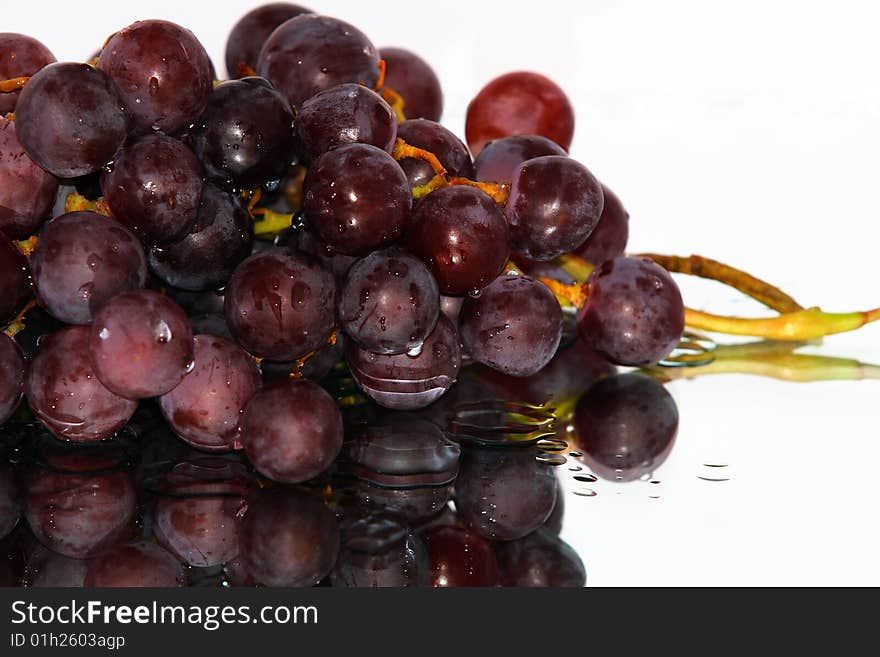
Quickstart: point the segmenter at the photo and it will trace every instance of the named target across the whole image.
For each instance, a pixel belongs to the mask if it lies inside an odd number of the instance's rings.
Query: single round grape
[[[539,530],[519,540],[494,544],[495,552],[499,567],[500,584],[505,587],[578,588],[586,585],[586,571],[582,561],[575,551],[557,537],[545,530]]]
[[[255,187],[279,181],[296,159],[293,112],[285,97],[262,78],[249,77],[243,79],[224,82],[216,87],[206,108],[190,132],[190,139],[194,150],[211,178],[231,188]]]
[[[31,283],[27,260],[14,244],[10,241],[0,232],[0,326],[12,320],[23,308],[32,295]]]
[[[575,120],[573,107],[565,94],[554,82],[542,75],[530,72],[512,72],[496,78],[487,84],[471,102],[467,108],[466,133],[468,144],[473,152],[478,154],[489,141],[514,135],[539,135],[549,138],[568,152],[573,137]]]
[[[479,297],[465,299],[460,318],[460,329],[463,347],[474,360],[512,376],[528,376],[536,374],[548,364],[559,346],[562,334],[562,311],[553,293],[542,283],[525,276],[509,274],[498,278],[483,290]]]
[[[416,54],[400,48],[387,47],[381,49],[380,56],[385,62],[386,67],[385,86],[399,94],[404,102],[403,113],[410,119],[417,119],[421,118],[433,121],[439,121],[443,110],[443,95],[439,79],[429,64]]]
[[[82,588],[86,573],[90,562],[86,560],[67,557],[49,550],[38,543],[29,555],[25,569],[25,574],[22,581],[23,586],[33,588]]]
[[[339,147],[320,156],[309,169],[304,182],[303,213],[307,224],[317,236],[340,253],[351,255],[364,255],[374,250],[388,246],[402,237],[410,218],[412,207],[412,196],[405,174],[397,162],[385,151],[369,144],[347,144]]]
[[[573,159],[563,156],[545,156],[526,161],[514,173],[505,212],[510,228],[513,249],[535,260],[550,260],[573,250],[582,245],[597,225],[603,208],[602,186],[585,167]]]
[[[149,289],[120,294],[104,305],[95,318],[90,330],[89,347],[97,376],[109,389],[126,398],[139,399],[163,395],[175,388],[194,366],[194,342],[190,324],[183,310],[167,297]]]
[[[335,319],[334,304],[336,287],[332,274],[321,266],[312,256],[283,248],[274,248],[248,258],[237,267],[226,288],[225,313],[229,328],[239,344],[254,356],[279,361],[291,361],[301,358],[323,346],[333,331]]]
[[[83,585],[88,588],[166,588],[183,587],[186,582],[186,577],[181,563],[165,549],[153,543],[141,541],[116,546],[91,561]]]
[[[604,185],[602,185],[604,203],[602,213],[598,223],[588,239],[579,247],[573,251],[575,255],[594,265],[598,265],[608,260],[624,254],[627,245],[629,233],[629,215],[616,195]]]
[[[76,326],[62,329],[43,338],[29,368],[25,384],[25,393],[31,409],[39,421],[60,439],[81,443],[97,442],[113,435],[127,424],[137,407],[137,402],[119,396],[108,389],[97,378],[89,351],[89,327]]]
[[[239,421],[246,404],[261,386],[260,370],[252,358],[243,350],[235,344],[222,338],[208,335],[196,335],[194,339],[195,364],[193,370],[171,391],[160,397],[159,402],[162,414],[177,435],[196,448],[208,451],[226,451],[231,449],[236,438]]]
[[[349,271],[340,296],[338,314],[342,330],[363,348],[380,354],[396,354],[419,349],[435,326],[440,308],[440,299],[436,281],[422,261],[399,248],[394,247],[373,253],[354,264]]]
[[[147,241],[163,244],[179,239],[190,231],[196,218],[203,186],[202,166],[193,152],[179,140],[159,134],[151,134],[125,146],[109,171],[101,176],[101,187],[104,197],[114,216]]]
[[[242,443],[251,462],[260,473],[272,480],[287,483],[298,483],[312,479],[326,470],[336,458],[342,446],[343,430],[341,414],[332,397],[316,384],[306,380],[289,380],[277,383],[255,394],[245,407],[240,425]]]
[[[53,453],[48,456],[48,467],[34,467],[25,473],[25,517],[38,540],[49,549],[68,557],[82,559],[93,557],[133,532],[137,501],[137,492],[132,472],[121,465],[116,449],[109,453],[87,452]]]
[[[378,354],[362,349],[353,342],[349,342],[346,349],[346,357],[353,377],[361,389],[378,404],[384,407],[397,410],[411,410],[423,408],[440,398],[454,383],[461,365],[461,352],[458,333],[454,325],[444,316],[440,315],[433,331],[425,341],[418,355],[403,354],[393,355]]]
[[[400,124],[397,136],[409,145],[432,152],[451,176],[473,179],[474,175],[473,161],[467,147],[450,131],[438,123],[424,119],[411,119]],[[403,158],[400,164],[407,176],[410,186],[414,188],[427,184],[435,175],[433,168],[426,162],[413,158]]]
[[[19,77],[32,76],[44,67],[56,61],[54,56],[45,45],[33,38],[22,34],[5,32],[0,34],[0,80],[7,80]],[[0,92],[0,116],[13,112],[21,90],[5,93]]]
[[[492,587],[498,583],[498,566],[491,545],[477,534],[464,528],[455,526],[439,526],[427,530],[423,534],[429,557],[430,566],[429,585],[433,587]]]
[[[17,409],[23,395],[26,365],[22,352],[13,339],[0,331],[0,425],[6,422]]]
[[[474,162],[475,180],[485,182],[510,182],[520,165],[527,161],[535,158],[554,155],[559,156],[567,155],[566,151],[550,139],[537,135],[513,135],[494,140],[486,144]]]
[[[16,473],[10,466],[4,463],[0,463],[0,539],[5,537],[17,526],[21,513],[21,502]]]
[[[226,284],[236,266],[250,254],[253,242],[253,222],[244,200],[239,196],[223,191],[211,184],[206,184],[203,189],[194,225],[189,233],[179,241],[163,246],[154,246],[148,253],[149,267],[157,277],[174,287],[191,291],[202,291],[219,288]]]
[[[684,306],[679,288],[669,273],[651,260],[620,256],[598,266],[587,280],[588,298],[578,314],[578,329],[583,340],[615,364],[641,366],[655,363],[669,355],[679,343],[684,327]]]
[[[455,506],[460,518],[471,529],[486,539],[506,541],[522,538],[542,526],[552,512],[556,502],[557,482],[554,468],[535,459],[540,453],[538,449],[526,448],[501,450],[488,448],[472,448],[464,452],[455,491]]]
[[[238,516],[245,506],[246,480],[237,470],[237,465],[223,459],[202,459],[180,463],[167,475],[163,493],[157,497],[153,514],[152,528],[158,542],[183,563],[202,568],[220,565],[233,560],[238,554]]]
[[[248,507],[239,529],[240,555],[245,571],[258,583],[268,586],[302,587],[315,585],[331,572],[336,562],[340,547],[340,533],[338,523],[334,515],[320,499],[295,489],[276,488],[262,490],[248,501]]]
[[[679,425],[679,415],[676,403],[667,390],[655,380],[643,375],[633,373],[614,376],[599,382],[582,395],[577,404],[573,421],[575,442],[583,454],[582,459],[596,475],[611,481],[633,481],[653,472],[666,460],[673,446]]]
[[[0,232],[12,239],[23,239],[35,232],[52,211],[58,189],[58,180],[51,174],[40,167],[27,155],[16,134],[15,123],[4,117],[0,111]]]
[[[141,131],[159,131],[172,134],[191,125],[207,105],[213,89],[213,68],[205,49],[192,32],[171,22],[159,20],[137,21],[112,35],[105,44],[101,53],[98,66],[116,82],[132,116],[135,126]]]
[[[228,75],[232,78],[240,78],[251,74],[248,70],[256,69],[260,51],[268,38],[277,27],[286,21],[304,13],[312,13],[310,10],[295,4],[283,2],[277,2],[259,6],[246,13],[233,27],[227,40],[225,52],[225,62]]]
[[[401,413],[393,413],[379,419],[364,427],[357,428],[344,444],[341,470],[345,473],[377,486],[399,488],[442,486],[453,482],[458,474],[461,448],[457,443],[450,441],[434,423]]]
[[[318,92],[340,84],[355,83],[374,89],[379,77],[379,58],[375,47],[361,31],[346,22],[326,16],[311,14],[302,14],[283,23],[269,36],[260,53],[257,66],[257,74],[270,80],[288,99],[291,104],[297,108]]]
[[[38,301],[48,312],[61,321],[73,324],[89,324],[103,305],[117,294],[138,289],[144,286],[147,274],[146,261],[142,245],[131,232],[113,219],[102,216],[90,211],[80,211],[66,214],[46,222],[32,257],[33,274]]]
[[[297,134],[307,160],[312,160],[340,145],[354,143],[364,143],[373,145],[389,153],[393,150],[398,130],[397,118],[388,104],[375,92],[359,84],[349,83],[323,90],[303,102],[297,116]]]
[[[399,519],[389,514],[379,512],[370,514],[353,522],[343,529],[342,548],[338,561],[331,575],[333,587],[367,587],[371,588],[386,587],[417,587],[426,585],[427,565],[427,554],[423,541],[409,530]]]
[[[441,293],[448,295],[461,295],[478,292],[501,274],[506,266],[510,251],[510,240],[507,223],[502,212],[491,198],[480,190],[467,186],[451,186],[432,192],[415,207],[407,237],[407,247],[426,262],[436,279]]]
[[[32,77],[22,90],[15,111],[16,131],[20,142],[31,159],[52,174],[60,178],[72,178],[95,172],[112,160],[127,136],[129,125],[129,114],[120,91],[109,76],[102,71],[86,64],[72,63],[56,63],[45,67]]]

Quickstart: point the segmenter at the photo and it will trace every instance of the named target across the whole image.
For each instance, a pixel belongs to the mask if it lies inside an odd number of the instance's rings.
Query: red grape
[[[17,408],[22,397],[23,393],[26,365],[22,352],[14,340],[0,331],[0,426],[10,418]]]
[[[489,543],[476,534],[464,528],[453,526],[438,526],[425,531],[423,536],[428,552],[430,565],[429,584],[433,587],[491,587],[497,585],[498,575],[498,568],[496,559]]]
[[[563,156],[567,155],[566,151],[548,138],[537,135],[514,135],[494,140],[486,144],[474,162],[475,180],[486,182],[510,182],[520,165],[528,160],[540,157],[554,155]]]
[[[627,246],[629,231],[629,216],[618,197],[606,186],[602,185],[604,202],[602,213],[598,223],[588,239],[579,247],[573,251],[574,254],[592,264],[597,265],[623,254]]]
[[[403,111],[408,119],[425,119],[439,122],[443,109],[443,95],[439,79],[431,67],[421,58],[412,52],[398,48],[385,47],[381,49],[380,54],[386,65],[385,85],[400,95],[404,102]]]
[[[415,208],[407,237],[407,244],[410,250],[425,261],[436,278],[441,294],[460,295],[478,292],[502,273],[507,263],[510,249],[508,227],[502,212],[491,198],[480,190],[467,186],[449,186],[430,193]]]
[[[42,338],[37,352],[30,365],[25,384],[25,393],[31,409],[40,422],[61,439],[84,443],[100,441],[113,435],[127,424],[137,407],[137,403],[117,395],[105,387],[97,378],[89,351],[89,327],[78,326],[65,328]],[[122,359],[127,359],[130,355],[124,354]]]
[[[332,397],[320,387],[309,380],[288,380],[271,385],[254,396],[246,406],[240,423],[242,444],[251,462],[260,473],[272,480],[287,483],[298,483],[312,479],[328,469],[341,449],[343,437],[342,416]]]
[[[47,222],[42,231],[32,258],[33,275],[38,299],[50,314],[62,321],[74,324],[89,324],[102,305],[118,294],[144,287],[147,273],[145,256],[141,244],[131,232],[113,219],[102,216],[90,211],[81,211],[63,215]]]
[[[237,267],[226,288],[225,313],[230,330],[241,346],[256,356],[277,361],[291,361],[303,357],[324,345],[333,331],[335,318],[333,307],[336,287],[332,274],[321,266],[312,256],[283,248],[274,248],[249,257]]]
[[[580,558],[572,548],[555,536],[544,530],[539,530],[519,540],[494,544],[495,552],[499,567],[501,585],[507,587],[578,588],[586,585],[586,571]]]
[[[194,365],[193,338],[189,321],[182,309],[167,297],[149,290],[141,290],[118,295],[104,305],[95,318],[90,330],[89,347],[97,376],[109,389],[129,399],[141,399],[163,395],[177,386]]]
[[[105,44],[101,53],[98,66],[116,82],[138,129],[142,131],[159,131],[170,135],[189,126],[207,105],[213,89],[213,68],[205,49],[192,32],[171,22],[160,20],[137,21],[112,35]]]
[[[186,577],[181,563],[167,551],[156,544],[141,541],[117,546],[100,555],[92,561],[88,568],[84,583],[86,588],[131,588],[135,587],[150,588],[164,588],[183,587],[186,582]]]
[[[277,27],[289,19],[304,13],[312,13],[311,11],[298,5],[284,2],[277,2],[262,5],[253,9],[243,16],[233,27],[227,40],[225,52],[225,62],[228,75],[233,78],[247,76],[246,68],[255,69],[261,49],[268,38]]]
[[[0,34],[0,80],[6,80],[24,76],[32,76],[44,67],[56,61],[54,56],[44,44],[27,35],[6,32]],[[0,116],[14,112],[20,91],[15,91],[4,93],[0,92]]]
[[[181,438],[196,448],[211,451],[225,451],[231,449],[237,435],[238,424],[246,404],[259,389],[261,384],[260,371],[253,359],[237,345],[221,338],[207,335],[197,335],[194,339],[194,367],[173,390],[160,397],[159,402],[162,413],[168,423]]]
[[[466,129],[467,140],[472,152],[478,154],[488,142],[500,138],[515,135],[540,135],[550,139],[568,151],[573,137],[575,120],[574,111],[567,96],[554,82],[540,74],[529,72],[513,72],[501,76],[488,83],[471,102],[467,110]]]
[[[14,244],[10,241],[0,232],[0,326],[12,320],[23,308],[31,296],[32,292],[27,260]]]
[[[398,137],[410,145],[433,153],[451,176],[469,178],[474,178],[474,169],[470,153],[465,145],[452,132],[435,122],[425,119],[412,119],[401,123],[398,129]],[[435,175],[433,168],[426,162],[413,158],[403,158],[400,163],[412,188],[427,184]]]

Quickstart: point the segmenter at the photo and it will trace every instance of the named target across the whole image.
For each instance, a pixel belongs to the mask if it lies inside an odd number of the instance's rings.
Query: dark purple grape
[[[185,564],[203,568],[226,564],[238,555],[238,517],[244,508],[248,480],[243,466],[223,459],[202,458],[197,460],[180,463],[164,478],[161,495],[157,498],[153,514],[152,528],[158,542]]]
[[[58,180],[35,163],[26,153],[17,137],[15,123],[4,117],[0,111],[0,233],[4,233],[11,239],[23,239],[35,232],[52,211],[58,188]]]
[[[26,364],[22,353],[15,341],[4,333],[0,332],[0,426],[7,421],[17,409],[23,393],[26,368]],[[0,529],[2,529],[2,522],[0,522]],[[4,535],[1,530],[0,535]]]
[[[412,205],[411,191],[404,173],[396,161],[385,151],[369,144],[348,144],[337,148],[320,156],[309,169],[304,182],[303,214],[309,227],[319,238],[339,252],[348,255],[364,255],[374,250],[388,246],[402,236],[410,220]]]
[[[426,584],[427,568],[427,553],[423,541],[396,518],[388,514],[379,512],[370,514],[351,523],[343,529],[341,554],[331,575],[333,587],[418,587]]]
[[[279,2],[258,6],[247,13],[234,25],[227,40],[225,52],[225,62],[228,75],[232,78],[239,78],[252,74],[247,70],[256,68],[260,52],[264,44],[273,31],[284,22],[299,15],[312,12],[308,9],[295,4]]]
[[[320,91],[345,83],[355,83],[374,88],[379,79],[379,58],[374,46],[363,33],[352,25],[331,17],[312,14],[302,14],[282,23],[267,39],[260,53],[257,66],[257,74],[271,81],[288,99],[291,104],[298,108],[305,101]]]
[[[509,198],[505,210],[509,225],[513,249],[535,260],[550,260],[580,247],[593,231],[601,216],[603,201],[601,185],[585,167],[573,159],[563,156],[545,156],[526,161],[514,171]]]
[[[436,281],[422,261],[399,248],[392,248],[375,252],[354,264],[349,271],[340,295],[338,313],[341,327],[346,334],[366,350],[383,354],[397,354],[421,349],[422,344],[434,328],[439,314],[440,299]]]
[[[219,288],[226,284],[236,266],[250,254],[253,242],[253,222],[243,198],[219,189],[211,184],[206,184],[203,189],[195,222],[190,233],[178,241],[164,246],[154,246],[148,254],[150,268],[160,279],[177,288],[192,291],[202,291]]]
[[[347,345],[346,356],[353,377],[362,390],[382,407],[398,410],[411,410],[423,408],[440,398],[454,383],[461,365],[461,353],[458,334],[453,324],[444,316],[440,315],[433,331],[425,341],[418,355],[399,354],[395,355],[381,355],[362,349],[352,342]]]
[[[623,255],[627,245],[629,233],[629,215],[616,195],[604,185],[602,185],[604,203],[602,213],[597,225],[587,240],[572,253],[592,264],[597,265],[618,256]]]
[[[479,154],[486,144],[496,139],[513,135],[539,135],[549,138],[567,151],[570,147],[574,132],[575,119],[572,105],[565,94],[554,82],[540,74],[522,71],[505,74],[489,82],[470,103],[467,110],[466,127],[467,140],[472,152]]]
[[[394,413],[355,430],[353,435],[345,442],[342,453],[343,459],[342,472],[377,486],[392,488],[404,488],[442,486],[453,482],[458,474],[461,448],[458,444],[447,439],[436,424],[403,414]]]
[[[21,503],[16,472],[8,465],[0,462],[0,539],[4,538],[17,526],[21,513]]]
[[[240,556],[246,573],[261,585],[281,587],[297,587],[314,586],[332,571],[339,553],[340,535],[338,523],[334,515],[320,499],[295,489],[275,488],[262,490],[248,501],[248,507],[239,529]]]
[[[71,63],[58,63],[47,66],[33,76],[21,92],[15,111],[16,131],[20,142],[31,159],[58,178],[72,178],[95,172],[112,160],[127,136],[129,125],[129,115],[119,90],[111,78],[102,71],[85,64]]]
[[[224,82],[216,87],[206,108],[189,134],[195,152],[203,163],[209,176],[230,188],[253,187],[275,183],[282,178],[296,158],[293,111],[284,96],[262,78],[250,77],[242,79]]]
[[[166,550],[156,544],[142,541],[116,546],[94,559],[89,566],[83,585],[88,588],[171,588],[185,586],[186,578],[182,564]]]
[[[669,355],[679,343],[684,327],[684,306],[679,288],[668,272],[651,260],[620,256],[603,263],[594,270],[587,282],[588,298],[578,314],[578,329],[583,340],[613,362],[623,365],[641,366],[655,363]]]
[[[67,557],[52,551],[38,544],[31,552],[28,558],[22,583],[24,587],[41,588],[81,588],[90,562],[86,560]]]
[[[568,155],[564,149],[548,138],[538,135],[514,135],[494,140],[486,144],[474,162],[475,180],[485,182],[510,182],[519,166],[528,160],[551,155],[562,156]]]
[[[509,274],[498,278],[483,290],[479,297],[470,297],[465,300],[460,317],[460,329],[463,346],[468,354],[475,360],[509,375],[525,377],[536,374],[548,364],[558,348],[562,333],[562,311],[553,293],[542,283],[525,276]]]
[[[54,56],[45,45],[33,38],[22,34],[5,32],[0,34],[0,80],[6,80],[26,76],[32,76],[44,67],[56,61]],[[4,93],[0,92],[0,116],[14,112],[20,91]]]
[[[679,425],[679,415],[676,403],[667,390],[655,380],[643,375],[633,373],[619,375],[605,379],[592,387],[579,399],[574,416],[575,440],[578,447],[583,453],[583,460],[596,475],[611,481],[632,481],[651,473],[665,461],[672,449]]]
[[[425,261],[434,275],[442,294],[461,295],[478,292],[501,274],[506,266],[510,250],[510,241],[507,223],[502,212],[491,198],[480,190],[467,186],[450,186],[433,192],[424,198],[414,210],[407,238],[408,248]]]
[[[583,587],[586,583],[586,572],[582,561],[575,551],[556,536],[543,529],[516,541],[498,543],[494,546],[499,568],[501,586],[509,587],[574,588]]]
[[[37,539],[50,550],[71,558],[82,559],[92,557],[132,533],[137,501],[137,494],[133,474],[120,465],[118,452],[105,454],[88,452],[54,453],[49,455],[47,468],[34,466],[25,476],[25,516]]]
[[[541,527],[556,506],[557,482],[554,469],[536,459],[540,453],[537,449],[525,448],[504,450],[480,448],[466,450],[463,454],[461,468],[456,482],[455,505],[460,518],[471,529],[487,539],[505,541],[520,539]]]
[[[274,248],[248,258],[237,267],[226,289],[225,313],[230,330],[242,347],[255,356],[278,361],[290,361],[301,358],[323,346],[334,330],[334,303],[336,286],[332,274],[321,266],[314,257],[282,248]]]
[[[344,337],[340,333],[337,336],[309,356],[305,361],[274,362],[263,360],[260,364],[264,382],[272,382],[282,379],[304,377],[315,382],[319,382],[329,375],[344,356]]]
[[[89,326],[67,327],[42,339],[36,355],[30,365],[25,384],[25,393],[31,409],[39,421],[60,439],[81,443],[96,442],[111,436],[125,426],[137,407],[137,402],[126,399],[111,392],[97,378],[89,351]],[[130,355],[126,354],[122,357],[127,360]]]
[[[332,397],[320,387],[310,381],[299,379],[277,383],[257,393],[246,405],[240,424],[242,443],[249,459],[259,472],[272,480],[287,483],[297,483],[309,480],[324,472],[334,461],[342,446],[343,430],[341,414]]]
[[[12,320],[23,308],[31,297],[32,290],[27,258],[0,232],[0,326]]]
[[[139,399],[164,395],[178,385],[194,366],[194,343],[190,324],[183,310],[167,297],[148,289],[118,295],[104,305],[96,316],[90,329],[89,348],[97,376],[109,389],[126,398]]]
[[[477,534],[464,528],[455,526],[440,526],[431,528],[422,534],[427,548],[430,565],[429,585],[433,587],[492,587],[498,583],[498,566],[491,545]]]
[[[64,322],[75,324],[89,324],[103,304],[118,294],[144,287],[147,273],[146,260],[141,244],[129,230],[114,220],[90,211],[66,213],[46,223],[41,232],[31,263],[38,301],[51,315]]]
[[[226,451],[231,449],[236,438],[239,421],[246,404],[259,389],[261,384],[260,370],[252,358],[237,345],[221,338],[208,335],[197,335],[194,339],[194,368],[174,389],[159,398],[159,402],[163,415],[177,435],[196,448],[209,451]]]
[[[438,123],[425,119],[412,119],[399,124],[397,136],[409,145],[432,152],[451,176],[473,179],[474,169],[470,153],[465,145],[450,131]],[[403,158],[400,163],[412,188],[420,187],[431,181],[435,174],[433,168],[426,162],[413,158]]]
[[[296,129],[305,156],[311,161],[341,144],[362,143],[373,145],[389,153],[393,150],[398,130],[397,118],[391,108],[378,94],[359,84],[349,83],[323,90],[303,102],[297,116]]]
[[[400,48],[387,47],[381,49],[380,56],[385,62],[386,68],[385,85],[400,95],[404,102],[403,111],[409,119],[417,119],[421,118],[433,121],[439,121],[443,110],[443,94],[439,80],[435,72],[422,58],[411,52]]]
[[[137,21],[112,35],[103,46],[98,66],[116,82],[127,105],[137,128],[141,131],[157,131],[173,134],[190,125],[207,106],[213,87],[213,68],[205,49],[192,32],[176,24],[160,20]]]
[[[110,171],[102,175],[101,186],[106,201],[114,216],[148,241],[163,244],[179,239],[190,231],[196,219],[203,186],[203,169],[194,153],[179,140],[157,134],[145,136],[125,146]]]

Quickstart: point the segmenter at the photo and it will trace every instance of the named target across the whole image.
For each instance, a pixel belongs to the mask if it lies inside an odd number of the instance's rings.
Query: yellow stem
[[[23,76],[0,81],[0,92],[5,93],[13,92],[23,88],[30,78],[27,76]]]
[[[744,318],[716,315],[686,308],[685,313],[685,322],[688,327],[701,330],[734,335],[761,337],[767,339],[789,341],[810,340],[834,334],[856,330],[869,323],[880,320],[880,308],[864,312],[842,313],[826,313],[815,307],[768,318]]]

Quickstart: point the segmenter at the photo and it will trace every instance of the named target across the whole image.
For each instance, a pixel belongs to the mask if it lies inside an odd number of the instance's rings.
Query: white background
[[[534,69],[552,77],[569,93],[578,114],[573,154],[619,194],[632,216],[630,250],[706,255],[741,266],[780,285],[803,303],[838,311],[880,306],[877,251],[880,247],[880,52],[880,8],[872,2],[757,2],[548,0],[538,3],[446,0],[442,2],[325,0],[308,6],[359,25],[378,46],[397,45],[418,51],[436,67],[446,94],[445,124],[461,136],[467,102],[491,77],[515,69]],[[880,383],[785,384],[743,377],[720,377],[671,386],[681,409],[681,434],[671,458],[657,474],[662,484],[596,485],[597,497],[568,499],[565,536],[582,553],[592,585],[880,584],[880,534],[877,509],[880,502]],[[86,2],[2,1],[0,30],[26,32],[45,42],[60,60],[87,58],[114,30],[140,18],[166,18],[190,27],[203,42],[222,73],[225,34],[253,2],[218,0],[210,2],[90,0]],[[880,363],[880,327],[827,340],[820,352]],[[733,303],[734,295],[713,287],[685,286],[688,305],[719,311],[749,312],[753,306]],[[707,462],[729,463],[730,482],[708,483],[697,478]]]

